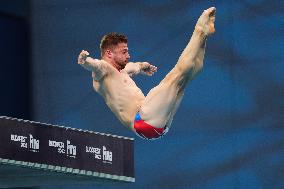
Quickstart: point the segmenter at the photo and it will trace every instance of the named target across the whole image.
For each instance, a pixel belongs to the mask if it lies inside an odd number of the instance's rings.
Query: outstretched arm
[[[140,73],[150,76],[152,76],[156,71],[157,73],[157,67],[156,67],[152,65],[147,62],[139,62],[133,63],[131,62],[127,64],[123,70],[124,71],[130,75],[128,76],[132,76],[131,77]]]
[[[94,59],[90,57],[89,56],[89,52],[84,50],[82,50],[78,57],[78,64],[80,65],[87,70],[92,72],[95,80],[99,80],[104,76],[107,74],[106,64],[103,63],[103,60]]]
[[[93,71],[97,69],[99,69],[98,64],[99,64],[99,60],[91,58],[90,56],[89,58],[89,52],[84,50],[82,50],[78,57],[78,64],[82,66],[84,68],[89,71]]]

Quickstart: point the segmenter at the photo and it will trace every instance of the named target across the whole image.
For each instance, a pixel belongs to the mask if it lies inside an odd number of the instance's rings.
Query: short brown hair
[[[113,47],[114,46],[118,45],[120,43],[127,43],[128,41],[126,36],[125,35],[114,32],[104,35],[102,39],[101,40],[100,46],[101,54],[102,55],[104,54],[106,50]]]

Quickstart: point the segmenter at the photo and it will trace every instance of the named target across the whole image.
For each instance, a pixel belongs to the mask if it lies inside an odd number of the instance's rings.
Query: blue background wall
[[[31,39],[31,66],[32,90],[31,114],[33,120],[131,137],[135,138],[135,156],[136,182],[131,184],[121,183],[102,183],[95,185],[83,185],[84,188],[194,188],[209,189],[213,188],[224,189],[277,189],[284,188],[284,73],[284,12],[284,3],[280,1],[183,1],[158,0],[154,1],[108,0],[104,1],[50,0],[32,0],[30,9]],[[142,140],[123,127],[107,107],[101,97],[93,91],[91,75],[76,64],[77,55],[82,49],[89,50],[93,57],[99,57],[99,43],[102,36],[106,33],[114,31],[126,34],[129,39],[131,61],[148,61],[158,67],[158,73],[152,77],[139,76],[134,79],[146,94],[153,87],[159,83],[175,64],[181,52],[191,36],[195,23],[202,11],[211,6],[217,7],[216,34],[208,39],[204,70],[198,77],[189,84],[183,101],[176,115],[169,133],[162,140],[150,141]],[[48,186],[40,188],[78,188],[83,186],[74,185],[72,186]]]
[[[0,115],[3,115],[17,117],[23,117],[27,119],[31,119],[31,106],[32,102],[31,95],[31,83],[30,72],[31,68],[30,53],[30,26],[28,17],[29,11],[29,2],[20,1],[16,1],[2,0],[0,3],[0,60],[1,64],[0,71],[0,84],[1,88],[0,97]]]

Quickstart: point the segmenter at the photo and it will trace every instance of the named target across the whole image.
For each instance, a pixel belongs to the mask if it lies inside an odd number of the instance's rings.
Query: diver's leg
[[[215,16],[215,8],[210,8],[205,10],[198,20],[195,29],[191,38],[188,44],[182,53],[176,65],[175,66],[160,83],[160,84],[151,90],[146,97],[144,102],[141,107],[140,112],[141,117],[144,121],[153,126],[159,128],[164,127],[167,123],[172,118],[178,107],[183,95],[186,86],[188,82],[194,78],[198,72],[202,69],[205,51],[205,45],[207,36],[215,32],[214,26]]]

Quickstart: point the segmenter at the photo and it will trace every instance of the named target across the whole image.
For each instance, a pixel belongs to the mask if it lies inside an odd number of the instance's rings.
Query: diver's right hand
[[[89,52],[84,50],[82,50],[78,57],[78,62],[76,62],[80,65],[81,65],[85,64],[86,60],[89,55]]]

